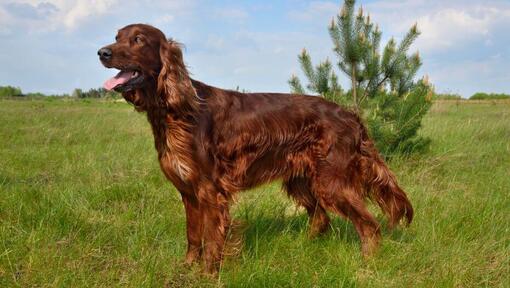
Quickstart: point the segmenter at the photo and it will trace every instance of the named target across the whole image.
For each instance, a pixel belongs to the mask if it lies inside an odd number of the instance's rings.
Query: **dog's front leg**
[[[203,195],[205,199],[201,203],[201,207],[203,218],[204,232],[203,236],[204,242],[204,249],[205,271],[210,274],[216,274],[219,270],[223,256],[224,245],[226,238],[227,230],[230,224],[229,205],[228,201],[223,194],[214,189],[207,189]]]
[[[184,194],[182,194],[182,199],[185,207],[186,213],[187,238],[188,244],[186,256],[185,261],[186,264],[191,264],[198,261],[200,259],[202,252],[203,226],[203,217],[200,208],[198,200],[196,197]]]

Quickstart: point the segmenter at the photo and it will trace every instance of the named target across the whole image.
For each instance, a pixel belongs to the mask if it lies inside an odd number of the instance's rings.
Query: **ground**
[[[234,218],[241,223],[231,238],[243,241],[230,245],[240,250],[227,257],[218,280],[200,276],[198,267],[186,268],[182,263],[186,247],[184,210],[178,194],[160,172],[149,126],[143,115],[123,103],[103,103],[95,101],[66,101],[50,99],[33,101],[0,100],[0,287],[162,287],[475,287],[510,287],[510,102],[485,102],[470,104],[465,101],[436,102],[425,121],[422,134],[433,139],[429,152],[404,159],[394,159],[389,163],[415,207],[415,220],[409,228],[383,232],[383,245],[378,254],[368,261],[362,261],[357,235],[351,224],[335,216],[332,231],[323,237],[311,240],[307,238],[307,216],[282,194],[278,182],[243,193],[234,206]],[[383,220],[381,213],[373,207],[379,219]]]

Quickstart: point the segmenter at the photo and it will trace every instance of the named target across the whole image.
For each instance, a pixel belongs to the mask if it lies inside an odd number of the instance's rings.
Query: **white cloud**
[[[486,14],[481,17],[477,17],[468,11],[464,11],[455,9],[443,9],[431,15],[426,15],[418,18],[417,22],[423,35],[419,38],[418,46],[425,51],[447,49],[474,39],[486,36],[488,34],[491,23],[490,16]]]
[[[114,15],[119,13],[119,11],[125,11],[122,13],[135,13],[141,9],[148,10],[156,10],[165,14],[162,15],[154,13],[155,23],[160,24],[171,22],[175,19],[175,15],[187,13],[193,9],[195,1],[191,0],[187,1],[172,0],[164,1],[140,0],[142,1],[122,0],[47,0],[44,3],[39,0],[24,0],[26,1],[8,2],[0,5],[0,24],[5,23],[2,28],[9,27],[22,27],[31,32],[45,32],[49,31],[62,30],[70,32],[75,30],[83,24],[94,20],[101,21],[100,17],[110,14]],[[10,21],[3,20],[7,18]]]
[[[95,17],[106,13],[120,1],[116,0],[71,0],[48,0],[44,2],[32,0],[21,2],[8,2],[4,4],[1,10],[10,17],[8,25],[15,27],[25,27],[32,32],[51,31],[59,29],[70,31],[74,29],[80,24]]]
[[[483,43],[490,43],[490,32],[495,27],[503,24],[510,25],[510,4],[499,1],[486,1],[483,5],[478,1],[443,1],[433,0],[429,1],[415,0],[405,1],[380,1],[368,4],[367,9],[372,15],[375,22],[380,23],[386,36],[392,36],[401,37],[414,23],[418,23],[418,28],[422,33],[415,45],[421,51],[434,53],[462,47],[468,43],[476,41]]]
[[[84,21],[89,17],[103,14],[107,12],[117,4],[118,0],[97,0],[93,1],[83,0],[77,0],[73,1],[61,1],[67,4],[61,6],[62,16],[61,21],[67,29],[72,29],[74,28],[83,21]]]

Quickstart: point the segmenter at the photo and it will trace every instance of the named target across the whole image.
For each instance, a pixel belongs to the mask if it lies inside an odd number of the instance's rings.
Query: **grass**
[[[244,239],[239,253],[226,258],[219,279],[200,278],[197,267],[187,269],[182,263],[185,247],[185,219],[180,197],[159,170],[150,129],[143,114],[136,113],[127,104],[74,101],[26,101],[0,100],[0,287],[295,287],[510,287],[510,102],[468,104],[455,102],[442,102],[435,105],[427,117],[422,132],[433,140],[430,152],[410,159],[395,159],[390,164],[415,206],[416,218],[410,228],[385,231],[382,249],[377,256],[365,263],[360,256],[358,239],[352,225],[335,216],[330,234],[314,240],[306,239],[307,216],[282,194],[277,182],[242,194],[233,210],[234,218],[244,223],[238,234]]]

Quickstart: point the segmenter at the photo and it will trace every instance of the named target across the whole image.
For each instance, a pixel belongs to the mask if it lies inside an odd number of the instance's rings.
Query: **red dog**
[[[364,201],[368,197],[377,203],[389,218],[390,227],[398,224],[404,216],[410,224],[413,216],[413,209],[404,191],[398,186],[394,176],[381,159],[358,116],[320,97],[270,93],[242,93],[212,87],[190,78],[185,66],[179,44],[168,40],[160,30],[148,25],[137,24],[127,26],[118,31],[116,42],[99,50],[100,61],[107,67],[119,69],[120,73],[105,82],[105,88],[122,92],[123,97],[140,111],[145,111],[152,128],[161,168],[165,175],[181,193],[186,212],[188,248],[185,262],[190,263],[204,257],[207,272],[214,273],[218,270],[227,231],[230,225],[229,202],[235,193],[275,179],[282,179],[287,193],[306,209],[310,218],[310,235],[326,232],[329,226],[329,218],[326,211],[332,211],[349,219],[354,225],[361,240],[362,253],[366,256],[375,251],[380,241],[380,226],[366,208]]]

